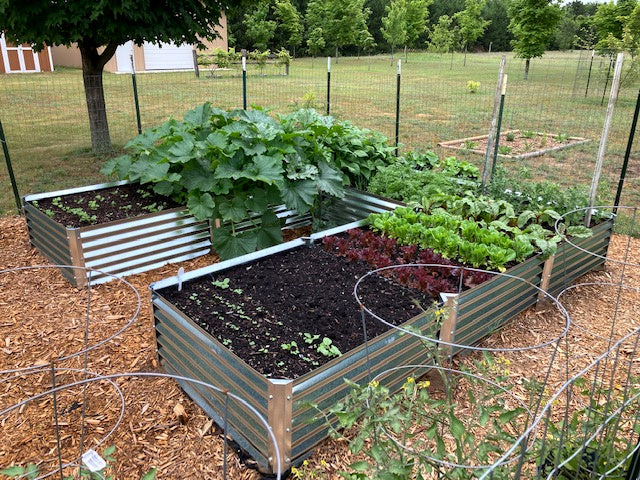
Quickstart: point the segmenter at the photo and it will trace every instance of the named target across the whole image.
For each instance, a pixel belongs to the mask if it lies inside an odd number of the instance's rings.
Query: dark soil
[[[256,370],[269,377],[296,378],[332,359],[318,352],[317,346],[326,336],[343,354],[364,343],[360,309],[353,294],[355,282],[372,268],[362,261],[347,261],[319,246],[311,246],[276,255],[195,280],[184,284],[181,293],[174,288],[159,291],[162,295]],[[378,275],[371,275],[360,285],[359,295],[362,302],[377,315],[394,324],[400,324],[419,314],[433,303],[432,298],[416,290],[408,289]],[[366,315],[367,337],[372,338],[388,330],[388,326]],[[299,353],[286,351],[281,345],[296,342]],[[305,342],[305,333],[319,337],[310,345]],[[228,278],[228,287],[215,286],[212,281],[221,282]]]
[[[53,198],[31,202],[34,206],[58,222],[66,226],[76,228],[130,218],[181,206],[169,198],[154,193],[150,185],[133,184]]]

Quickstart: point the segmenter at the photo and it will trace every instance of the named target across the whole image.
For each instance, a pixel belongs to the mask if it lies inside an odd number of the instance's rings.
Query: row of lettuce
[[[152,184],[155,191],[187,206],[197,219],[217,218],[222,220],[213,235],[215,249],[223,260],[282,242],[281,225],[271,206],[283,204],[301,214],[310,213],[318,222],[324,203],[345,196],[345,187],[351,186],[403,202],[408,205],[389,213],[371,215],[369,219],[370,229],[395,240],[401,245],[417,245],[422,249],[430,249],[445,258],[477,267],[503,271],[509,263],[522,261],[537,251],[550,256],[564,233],[576,236],[588,235],[589,230],[579,225],[580,218],[560,217],[563,213],[587,204],[587,193],[577,188],[563,188],[551,183],[522,182],[507,178],[500,168],[486,195],[482,194],[478,168],[471,164],[451,157],[442,159],[433,153],[411,153],[397,159],[393,148],[381,134],[305,109],[280,116],[260,109],[223,111],[206,103],[187,113],[181,121],[173,119],[136,137],[126,145],[127,154],[109,161],[102,169],[103,173],[136,182]],[[553,228],[557,219],[562,221],[560,235]],[[237,228],[248,219],[255,228]]]

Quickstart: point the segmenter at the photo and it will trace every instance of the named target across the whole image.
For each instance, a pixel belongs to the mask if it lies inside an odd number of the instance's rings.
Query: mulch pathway
[[[115,431],[97,450],[115,444],[114,479],[138,479],[153,466],[158,468],[158,479],[222,479],[223,451],[222,433],[182,391],[174,381],[161,378],[121,378],[115,381],[121,390],[125,405],[123,417]],[[81,351],[85,343],[87,308],[87,290],[72,288],[55,269],[39,269],[0,274],[0,371],[42,365],[42,371],[19,376],[0,375],[0,411],[49,388],[51,383],[50,361]],[[86,360],[89,370],[102,374],[159,371],[148,287],[150,283],[175,274],[179,265],[169,265],[153,272],[126,277],[141,295],[141,311],[121,334],[89,352],[87,358],[76,356],[56,364],[56,384],[65,384],[83,377],[69,369],[82,369]],[[122,409],[120,397],[111,384],[95,381],[84,391],[79,387],[62,392],[57,396],[63,460],[68,461],[79,455],[80,443],[95,445],[114,427]],[[623,300],[616,325],[607,322],[615,293],[602,286],[579,288],[564,299],[580,323],[570,330],[570,355],[580,360],[575,369],[605,350],[611,330],[619,336],[638,326],[636,290],[629,289],[630,298]],[[15,464],[38,463],[42,472],[54,470],[58,462],[52,413],[53,398],[47,395],[0,418],[0,469]],[[127,286],[113,282],[91,288],[89,344],[94,345],[116,333],[126,325],[136,312],[137,300]],[[19,217],[0,217],[0,270],[48,263],[29,244],[25,221]],[[492,345],[519,345],[545,335],[546,310],[528,310],[488,342]],[[344,441],[326,440],[309,460],[309,468],[315,468],[326,479],[341,479],[337,473],[353,460]],[[519,353],[510,366],[512,377],[525,378],[547,361],[548,351]],[[229,479],[256,480],[262,476],[244,463],[231,450],[228,456]],[[590,274],[585,281],[600,282],[615,281],[623,271],[620,265],[609,262],[605,271]],[[627,249],[627,237],[614,236],[609,255],[621,259]],[[213,254],[180,264],[188,271],[218,261]],[[626,268],[625,284],[640,288],[640,269]],[[629,259],[640,259],[640,240],[631,239]],[[561,367],[552,369],[552,384],[562,382],[566,372]],[[80,428],[83,398],[87,399],[85,405],[86,427],[84,433]]]

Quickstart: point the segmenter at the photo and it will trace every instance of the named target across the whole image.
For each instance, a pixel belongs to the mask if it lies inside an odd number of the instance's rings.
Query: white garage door
[[[145,43],[144,48],[145,62],[146,70],[162,70],[185,69],[193,69],[192,45],[185,45],[177,46],[172,43],[156,45],[156,44]]]

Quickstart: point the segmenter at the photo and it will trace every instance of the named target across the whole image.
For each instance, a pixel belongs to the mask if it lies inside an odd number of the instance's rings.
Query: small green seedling
[[[222,289],[228,289],[229,287],[229,282],[230,282],[229,278],[226,278],[222,280],[216,280],[212,281],[212,285]]]
[[[281,348],[286,351],[293,355],[298,355],[300,352],[297,343],[294,341],[289,342],[291,343],[286,343],[281,345]]]

